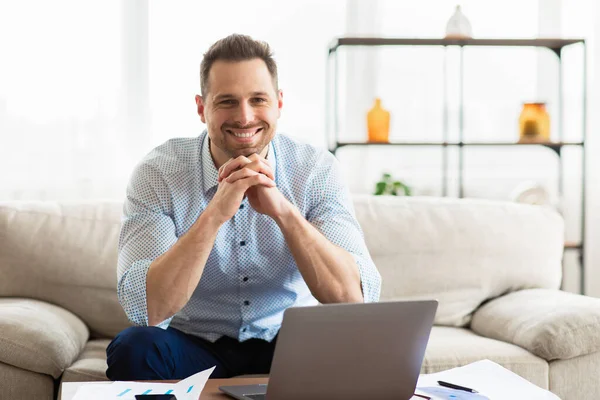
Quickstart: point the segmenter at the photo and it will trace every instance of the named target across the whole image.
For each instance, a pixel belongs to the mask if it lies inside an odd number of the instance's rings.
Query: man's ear
[[[283,106],[283,94],[282,90],[278,90],[278,119],[281,115],[281,111]]]
[[[206,123],[205,114],[205,104],[203,98],[199,95],[195,95],[195,99],[197,106],[197,111],[203,123]]]

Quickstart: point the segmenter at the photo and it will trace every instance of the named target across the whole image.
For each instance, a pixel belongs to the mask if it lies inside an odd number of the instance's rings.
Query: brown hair
[[[254,40],[250,36],[238,34],[232,34],[214,43],[204,55],[200,67],[200,73],[201,93],[204,97],[209,91],[209,86],[208,81],[210,70],[214,62],[219,60],[228,61],[244,61],[258,58],[264,61],[273,79],[274,86],[277,91],[278,83],[277,66],[270,47],[266,42]]]

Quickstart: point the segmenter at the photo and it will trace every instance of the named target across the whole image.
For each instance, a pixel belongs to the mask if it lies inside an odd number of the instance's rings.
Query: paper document
[[[177,383],[161,383],[127,382],[118,381],[108,384],[92,384],[80,386],[72,400],[135,400],[135,395],[142,394],[174,394],[178,400],[198,400],[199,396],[215,367],[211,368],[195,374]]]
[[[511,399],[516,400],[520,399],[529,400],[561,400],[558,396],[533,384],[516,374],[489,360],[483,360],[468,365],[432,374],[426,374],[420,375],[417,385],[417,393],[429,395],[433,399],[451,399],[455,400],[464,399],[473,400],[477,399],[502,400]],[[445,381],[477,390],[478,394],[440,387],[437,383],[438,380]]]
[[[424,395],[428,398],[434,400],[478,400],[489,400],[491,399],[481,394],[471,393],[464,391],[442,387],[432,387],[422,387],[416,390],[416,394]]]

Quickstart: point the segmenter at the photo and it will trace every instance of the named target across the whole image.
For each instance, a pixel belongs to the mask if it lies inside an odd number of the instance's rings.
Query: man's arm
[[[207,260],[216,239],[217,234],[222,224],[216,218],[208,208],[199,217],[186,234],[181,237],[169,250],[151,263],[147,273],[146,286],[148,325],[152,326],[157,325],[179,311],[187,304],[200,280]]]
[[[290,210],[285,215],[277,216],[275,220],[282,232],[299,269],[314,297],[321,303],[347,303],[364,301],[359,270],[354,257],[347,251],[333,244],[305,219],[296,207],[290,204]]]
[[[219,228],[238,211],[246,191],[253,186],[274,187],[274,182],[262,174],[253,173],[233,183],[220,182],[216,194],[188,232],[179,239],[169,250],[150,265],[147,276],[147,295],[148,321],[149,325],[155,325],[172,316],[179,311],[187,304],[199,282],[209,255],[213,247]]]
[[[306,188],[310,202],[310,210],[306,218],[275,188],[258,187],[252,188],[246,193],[252,207],[258,212],[271,216],[278,224],[294,257],[299,270],[313,295],[322,303],[335,302],[373,302],[379,300],[381,285],[381,277],[370,257],[358,222],[355,218],[348,188],[343,184],[336,158],[326,152],[322,158],[315,161],[315,172],[313,178]],[[247,170],[251,170],[272,176],[269,163],[255,153],[247,158],[240,157],[223,166],[220,171],[219,180],[234,181],[245,176]]]
[[[172,220],[162,208],[154,186],[162,183],[158,172],[146,166],[141,171],[137,171],[128,190],[128,197],[125,207],[125,219],[121,232],[119,247],[118,293],[120,301],[130,320],[139,325],[157,325],[171,317],[187,304],[202,275],[206,262],[214,244],[219,228],[237,212],[246,191],[254,185],[274,186],[273,182],[262,174],[254,173],[234,183],[221,182],[213,199],[185,235],[177,240]]]

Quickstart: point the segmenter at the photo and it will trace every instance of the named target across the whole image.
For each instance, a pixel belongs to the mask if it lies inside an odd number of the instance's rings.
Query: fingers
[[[246,165],[252,162],[247,157],[243,156],[239,156],[239,157],[231,159],[224,164],[219,168],[219,176],[218,180],[219,182],[227,177],[234,171],[242,168]]]
[[[257,172],[256,174],[247,178],[238,180],[235,185],[239,185],[240,189],[245,192],[248,188],[259,185],[269,187],[276,187],[275,182],[266,176]]]
[[[261,185],[269,187],[275,187],[276,185],[274,181],[265,175],[252,170],[247,168],[243,168],[242,170],[236,171],[229,177],[224,182],[235,185],[241,190],[246,191],[249,187],[257,185]]]
[[[259,184],[267,186],[272,187],[276,186],[275,182],[270,178],[263,174],[255,171],[248,168],[243,168],[242,170],[236,171],[225,180],[226,183],[233,184],[237,183],[241,181],[246,181],[250,182],[248,187]]]
[[[270,163],[264,158],[260,156],[256,153],[254,153],[247,158],[252,162],[245,167],[251,168],[258,172],[263,173],[270,178],[274,180],[274,174]],[[259,169],[252,168],[253,165],[260,165]]]
[[[247,157],[251,161],[263,160],[263,158],[256,153],[254,153]]]
[[[265,175],[273,180],[275,179],[273,171],[269,163],[265,160],[256,154],[254,154],[249,157],[241,156],[228,162],[222,166],[219,172],[219,182],[230,177],[236,170],[249,169]],[[232,179],[227,182],[233,183]]]
[[[249,178],[249,177],[258,175],[259,173],[251,169],[247,168],[242,169],[234,172],[228,177],[224,180],[228,183],[234,183],[239,180]]]

